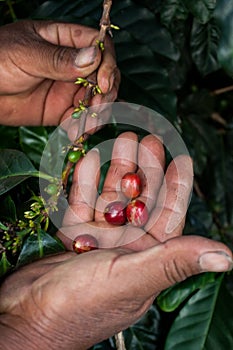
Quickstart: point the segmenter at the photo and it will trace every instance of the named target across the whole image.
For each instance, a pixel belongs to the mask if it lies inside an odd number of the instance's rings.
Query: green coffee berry
[[[82,154],[81,151],[77,150],[78,151],[70,151],[68,154],[68,160],[73,163],[76,163],[80,158]]]
[[[58,191],[58,186],[55,184],[50,183],[45,189],[45,193],[46,191],[49,195],[53,195],[57,193]]]

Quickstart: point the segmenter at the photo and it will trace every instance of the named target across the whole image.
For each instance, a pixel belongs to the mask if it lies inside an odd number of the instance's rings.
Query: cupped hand
[[[100,173],[100,157],[97,149],[92,150],[76,167],[73,179],[71,192],[69,198],[69,206],[63,221],[63,227],[58,234],[68,250],[72,250],[72,244],[77,235],[77,231],[81,234],[89,233],[97,238],[100,247],[109,248],[123,246],[135,250],[142,250],[176,236],[181,235],[192,187],[193,177],[192,160],[187,156],[183,155],[174,159],[168,167],[164,177],[165,161],[164,147],[158,137],[148,135],[139,142],[136,133],[127,132],[120,135],[116,140],[113,147],[111,163],[106,176],[101,195],[97,195]],[[129,200],[121,193],[121,179],[128,172],[137,172],[142,180],[143,186],[141,193],[138,199],[144,202],[150,213],[150,217],[143,230],[130,225],[116,227],[107,223],[104,217],[104,209],[110,202],[121,201],[126,204]]]
[[[58,234],[68,248],[72,250],[72,241],[76,236],[86,233],[94,235],[102,248],[79,255],[73,252],[68,252],[44,259],[24,267],[7,278],[0,291],[0,342],[11,345],[10,349],[86,349],[96,343],[113,335],[129,326],[145,313],[157,295],[164,289],[192,275],[207,271],[226,271],[232,268],[232,253],[224,244],[196,236],[181,236],[192,186],[192,162],[188,156],[179,156],[173,160],[164,173],[165,159],[162,143],[155,136],[147,135],[139,144],[135,134],[128,132],[119,136],[114,145],[111,164],[107,174],[101,196],[97,194],[100,160],[97,150],[90,151],[76,167],[70,194],[70,206],[64,218],[64,225]],[[151,216],[144,229],[135,228],[129,224],[124,226],[114,227],[104,222],[103,209],[107,203],[120,198],[124,199],[120,191],[119,183],[122,176],[129,171],[139,171],[143,179],[144,185],[140,198],[147,204]]]
[[[1,73],[0,88],[0,123],[8,125],[57,125],[72,114],[74,108],[84,96],[85,88],[74,84],[77,77],[86,78],[99,67],[97,79],[102,94],[94,96],[90,105],[98,105],[104,102],[113,102],[116,98],[120,80],[120,74],[116,64],[113,42],[107,36],[104,44],[105,48],[102,55],[96,44],[98,31],[88,27],[74,24],[45,21],[34,21],[26,20],[0,27],[0,69]]]

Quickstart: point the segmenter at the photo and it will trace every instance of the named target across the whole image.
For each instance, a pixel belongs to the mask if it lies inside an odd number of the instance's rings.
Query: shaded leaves
[[[6,192],[31,176],[37,176],[38,172],[33,165],[29,159],[24,153],[17,150],[11,149],[12,150],[6,149],[0,151],[0,195]]]
[[[223,282],[224,275],[220,275],[215,282],[209,284],[204,288],[201,289],[190,298],[181,309],[170,330],[166,339],[165,350],[173,349],[172,350],[202,349],[209,350],[226,349],[232,347],[233,339],[232,331],[233,323],[232,315],[233,309],[232,295],[227,290]]]

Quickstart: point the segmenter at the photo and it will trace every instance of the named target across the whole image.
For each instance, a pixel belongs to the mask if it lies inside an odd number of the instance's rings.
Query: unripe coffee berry
[[[55,184],[50,183],[45,189],[45,192],[49,194],[50,195],[56,195],[54,194],[58,193],[58,186]]]
[[[142,185],[141,180],[138,174],[137,173],[129,172],[122,177],[121,184],[121,190],[126,197],[130,199],[133,199],[139,196],[141,192],[142,188]]]
[[[76,163],[81,157],[82,153],[78,150],[76,151],[70,151],[68,154],[68,160],[73,163]]]
[[[135,199],[128,204],[126,208],[126,215],[128,222],[135,226],[140,227],[144,226],[148,220],[149,216],[147,208],[145,204],[141,201],[137,199]]]
[[[94,236],[88,234],[84,234],[82,235],[77,236],[73,242],[73,250],[78,254],[84,253],[93,250],[98,249],[98,242]]]
[[[125,224],[126,220],[126,216],[125,203],[120,201],[114,201],[116,202],[109,203],[106,207],[104,211],[104,216],[106,221],[111,224],[114,225],[121,225]]]

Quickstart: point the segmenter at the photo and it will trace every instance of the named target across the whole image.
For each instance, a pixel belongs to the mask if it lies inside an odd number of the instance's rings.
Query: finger
[[[94,127],[89,125],[87,120],[86,129],[87,129],[89,134],[91,134],[97,131],[106,123],[107,123],[111,115],[112,109],[112,103],[117,99],[120,81],[120,71],[117,69],[116,71],[114,83],[112,88],[109,92],[105,93],[97,94],[91,99],[90,108],[89,107],[90,112],[94,113],[96,115],[99,122]],[[92,119],[92,123],[93,125],[93,121]]]
[[[98,71],[98,75],[97,78],[98,84],[103,93],[105,94],[111,90],[112,90],[114,83],[115,78],[118,71],[116,63],[115,53],[113,44],[110,38],[106,37],[104,44],[105,49],[104,50],[102,54],[102,61]]]
[[[66,23],[62,22],[42,21],[34,21],[34,25],[36,30],[41,37],[46,40],[56,45],[60,45],[65,46],[79,48],[90,46],[94,44],[99,32],[98,30],[90,27],[78,24]]]
[[[162,242],[174,236],[181,235],[189,202],[193,181],[193,170],[192,161],[189,156],[182,155],[175,158],[170,164],[167,169],[163,183],[159,193],[155,209],[153,210],[145,227],[145,230],[151,234],[158,240]]]
[[[83,161],[77,163],[73,176],[72,186],[71,187],[69,197],[69,206],[66,211],[63,221],[63,225],[70,226],[78,224],[78,223],[92,221],[94,216],[94,211],[96,200],[98,193],[98,188],[100,173],[100,166],[99,151],[96,149],[91,149],[87,154],[82,160]]]
[[[120,190],[120,181],[125,172],[130,171],[134,171],[137,167],[138,138],[136,134],[131,132],[125,132],[120,135],[116,140],[113,147],[111,163],[104,182],[103,192],[110,192]]]
[[[142,180],[143,187],[141,195],[137,198],[145,203],[150,212],[154,206],[159,189],[163,180],[164,173],[165,159],[165,155],[163,146],[160,140],[156,136],[152,135],[148,135],[142,139],[139,145],[138,156],[138,162],[139,168],[138,173]]]
[[[111,79],[113,79],[113,83],[109,89],[108,91],[104,92],[103,87],[102,90],[101,88],[102,92],[101,94],[97,94],[92,98],[91,102],[91,106],[97,106],[103,104],[101,103],[106,103],[113,102],[116,100],[118,93],[121,77],[120,72],[118,68],[115,68]],[[101,65],[98,71],[100,71],[102,66]],[[98,113],[98,108],[96,112]],[[111,83],[109,84],[112,84],[112,81]]]
[[[30,69],[30,73],[39,77],[43,76],[54,80],[72,81],[78,77],[85,77],[95,70],[99,66],[101,59],[101,53],[95,44],[88,47],[88,40],[90,43],[90,38],[94,39],[96,32],[94,31],[87,30],[87,39],[84,46],[81,46],[81,41],[83,34],[83,30],[79,26],[62,23],[41,22],[39,21],[34,23],[34,26],[31,26],[30,22],[23,22],[24,26],[19,27],[19,31],[25,31],[31,36],[33,43],[30,47],[30,55],[26,54],[28,51],[28,45],[22,46],[21,49],[25,51],[25,59],[22,60],[22,51],[21,56],[20,66],[24,68],[26,72]],[[37,64],[32,64],[32,62],[37,62]]]
[[[130,225],[118,226],[113,226],[105,222],[89,222],[87,223],[83,223],[73,226],[64,226],[59,229],[57,236],[63,243],[68,250],[73,251],[73,241],[78,237],[86,234],[90,235],[96,239],[98,244],[98,248],[107,248],[111,249],[115,248],[124,247],[132,250],[135,246],[135,250],[143,249],[141,247],[147,247],[147,248],[152,246],[151,236],[147,235],[144,231],[139,228],[136,228]]]
[[[41,36],[46,40],[56,45],[67,47],[84,48],[82,47],[96,46],[96,40],[98,36],[99,32],[95,29],[86,26],[64,23],[48,23],[46,27],[46,23],[40,22],[41,28],[38,30]],[[102,62],[99,68],[98,75],[98,84],[104,95],[112,89],[115,78],[116,62],[115,55],[114,46],[110,38],[106,37],[104,45],[105,49],[102,54]]]
[[[137,152],[138,148],[137,135],[131,132],[125,132],[120,135],[116,140],[113,147],[111,163],[105,179],[103,189],[101,195],[98,199],[96,204],[95,221],[104,221],[104,210],[106,206],[109,202],[118,201],[126,201],[126,199],[121,192],[120,183],[122,178],[124,174],[131,171],[135,171],[137,167]]]
[[[130,282],[132,292],[136,298],[142,299],[148,297],[157,296],[161,291],[193,275],[208,271],[219,272],[231,270],[233,265],[231,250],[223,244],[206,238],[195,236],[184,236],[171,239],[164,243],[143,251],[122,256],[116,262],[110,269],[116,278],[115,283],[120,285],[122,293],[126,290],[129,298],[129,284]],[[124,280],[121,276],[124,275]]]

